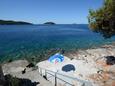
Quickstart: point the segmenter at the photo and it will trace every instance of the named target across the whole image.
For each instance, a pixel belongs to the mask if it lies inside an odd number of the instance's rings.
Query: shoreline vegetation
[[[34,24],[29,22],[21,21],[8,20],[0,20],[0,25],[36,25]],[[43,23],[43,25],[55,25],[57,23],[51,22],[47,22]]]
[[[51,22],[46,22],[43,24],[48,25],[55,25],[57,23]]]
[[[8,20],[0,20],[0,25],[34,25],[32,23],[21,21]]]

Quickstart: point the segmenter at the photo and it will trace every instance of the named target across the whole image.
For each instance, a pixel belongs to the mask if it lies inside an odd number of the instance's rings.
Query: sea
[[[9,61],[17,59],[32,58],[32,59],[36,58],[40,60],[41,59],[48,58],[47,54],[59,49],[63,50],[66,52],[72,51],[80,49],[87,49],[100,46],[107,44],[112,44],[110,43],[115,42],[115,37],[113,37],[109,39],[104,39],[99,33],[95,33],[90,30],[88,26],[88,24],[59,24],[55,25],[0,25],[0,62]]]

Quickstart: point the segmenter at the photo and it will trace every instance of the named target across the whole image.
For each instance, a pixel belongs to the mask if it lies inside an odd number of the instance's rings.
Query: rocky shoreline
[[[78,77],[82,79],[91,81],[93,85],[94,86],[115,86],[115,46],[113,45],[105,45],[99,48],[90,49],[84,50],[80,50],[76,51],[66,54],[65,55],[65,61],[61,64],[56,64],[56,67],[58,67],[60,73],[64,73],[64,72],[61,71],[61,67],[66,64],[72,64],[78,69],[73,72],[69,73],[70,75],[71,76]],[[38,73],[38,69],[36,69],[32,67],[28,68],[27,66],[29,63],[28,61],[24,60],[17,60],[12,62],[3,64],[2,67],[4,75],[8,75],[9,74],[15,77],[22,79],[29,79],[32,83],[37,82],[41,83],[34,86],[52,86],[51,82],[47,81],[42,77]],[[54,70],[55,72],[55,66],[50,63],[46,60],[41,62],[40,62],[35,66],[41,66],[39,67],[45,68],[49,70]],[[26,72],[23,74],[22,75],[22,71],[26,68]],[[80,86],[78,83],[77,86]],[[68,73],[65,73],[66,74],[68,75]],[[47,61],[47,65],[46,63]]]
[[[27,60],[18,60],[8,63],[2,64],[2,68],[4,76],[5,80],[6,79],[5,83],[0,84],[0,86],[47,86],[45,85],[50,86],[52,86],[52,84],[44,79],[39,73],[37,68],[33,67]]]
[[[69,54],[65,54],[65,61],[61,63],[53,65],[47,61],[48,60],[38,63],[37,65],[42,68],[56,72],[56,68],[54,67],[57,67],[58,73],[62,73],[66,75],[73,76],[71,77],[76,77],[80,79],[84,80],[88,81],[87,80],[91,82],[93,86],[115,86],[115,46],[113,45],[104,45],[104,46],[92,49],[82,50],[80,50],[68,53]],[[73,72],[68,72],[70,73],[64,72],[62,70],[62,66],[69,64],[74,65],[75,69],[75,71]],[[81,84],[77,84],[77,86],[81,86]],[[75,81],[71,81],[72,83]],[[74,85],[76,86],[76,84]],[[66,78],[65,79],[66,81]]]

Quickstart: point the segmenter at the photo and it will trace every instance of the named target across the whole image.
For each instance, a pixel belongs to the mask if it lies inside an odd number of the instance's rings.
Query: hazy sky
[[[0,19],[13,20],[21,20],[36,23],[43,23],[48,21],[52,21],[59,24],[64,23],[62,24],[75,23],[88,23],[87,18],[89,8],[96,9],[102,6],[103,0],[0,0]]]

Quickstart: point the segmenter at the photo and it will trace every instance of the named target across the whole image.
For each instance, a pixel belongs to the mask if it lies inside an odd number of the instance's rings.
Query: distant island
[[[7,20],[0,20],[0,25],[32,25],[32,23],[25,22],[23,21],[19,21]]]
[[[45,22],[47,23],[43,23],[46,24],[51,25],[55,25],[55,23],[53,22]]]

